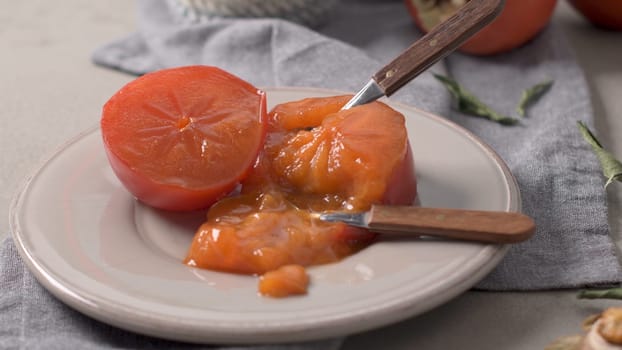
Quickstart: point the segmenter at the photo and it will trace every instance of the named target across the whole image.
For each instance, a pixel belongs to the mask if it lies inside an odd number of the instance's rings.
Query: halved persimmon
[[[341,111],[341,107],[349,100],[350,96],[337,96],[329,98],[311,98],[278,106],[271,111],[269,119],[269,134],[264,149],[265,157],[271,162],[271,177],[289,192],[301,195],[306,203],[319,196],[319,210],[367,210],[372,203],[397,204],[411,204],[416,194],[416,186],[413,161],[403,115],[380,101]]]
[[[263,144],[266,130],[266,115],[265,94],[250,84],[218,68],[206,66],[189,66],[163,70],[147,74],[129,83],[116,93],[104,106],[101,121],[101,128],[106,151],[112,168],[122,183],[136,198],[154,207],[170,210],[190,210],[206,208],[229,193],[244,179],[251,169]]]
[[[309,266],[334,262],[354,253],[373,242],[376,234],[340,223],[328,223],[319,221],[314,213],[325,211],[364,211],[375,203],[412,204],[416,196],[416,184],[413,161],[403,115],[382,103],[376,102],[343,111],[339,110],[351,96],[340,96],[328,98],[314,98],[278,105],[269,115],[266,142],[254,169],[242,183],[241,194],[218,201],[208,212],[207,221],[198,229],[186,259],[187,264],[204,268],[247,274],[263,274],[287,265]],[[270,286],[289,285],[288,281],[278,281],[279,276],[286,278],[288,274],[270,274]],[[271,287],[269,294],[283,296]]]

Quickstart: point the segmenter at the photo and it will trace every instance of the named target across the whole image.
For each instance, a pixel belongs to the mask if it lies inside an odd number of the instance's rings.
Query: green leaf
[[[434,73],[434,77],[444,85],[457,102],[457,107],[460,112],[470,115],[482,117],[499,123],[505,125],[513,125],[518,123],[518,119],[513,118],[500,114],[481,101],[477,97],[460,85],[453,79],[440,75]]]
[[[526,109],[537,102],[541,97],[549,91],[553,84],[553,80],[548,80],[550,81],[543,82],[523,91],[518,105],[516,110],[519,115],[523,117],[526,115]]]
[[[613,288],[601,290],[584,290],[579,293],[578,297],[582,299],[622,299],[622,288]]]
[[[600,162],[603,173],[607,180],[606,186],[607,186],[614,181],[622,181],[622,163],[616,159],[614,155],[603,148],[601,144],[589,129],[583,122],[579,121],[578,124],[579,129],[582,134],[584,139],[589,143]]]

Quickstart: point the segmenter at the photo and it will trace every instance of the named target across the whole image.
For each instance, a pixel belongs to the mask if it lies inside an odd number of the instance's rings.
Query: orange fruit
[[[178,68],[167,69],[144,75],[129,83],[112,96],[102,109],[101,128],[106,152],[113,170],[121,182],[137,199],[157,208],[172,210],[190,210],[206,208],[232,191],[249,173],[263,144],[266,130],[266,117],[265,94],[250,84],[218,68],[206,66],[190,66]]]

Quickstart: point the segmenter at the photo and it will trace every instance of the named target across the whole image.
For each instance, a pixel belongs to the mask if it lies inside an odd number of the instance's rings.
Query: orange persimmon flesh
[[[309,277],[304,267],[299,265],[285,265],[275,270],[267,272],[260,277],[259,284],[259,292],[263,295],[279,298],[294,295],[306,294],[309,281]]]
[[[246,274],[266,274],[288,265],[309,266],[334,262],[355,253],[374,241],[375,234],[340,223],[328,223],[317,220],[313,214],[322,211],[365,211],[374,203],[409,205],[414,201],[416,194],[414,167],[403,115],[382,103],[376,102],[340,112],[350,95],[325,98],[312,98],[280,105],[274,108],[268,116],[268,132],[264,146],[253,170],[242,184],[240,194],[223,199],[209,209],[206,222],[198,229],[185,261],[189,265],[204,268]],[[289,294],[275,289],[288,285],[287,273],[275,273],[260,289],[260,293],[271,296]]]

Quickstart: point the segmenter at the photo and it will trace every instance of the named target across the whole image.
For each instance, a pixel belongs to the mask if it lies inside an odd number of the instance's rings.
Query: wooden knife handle
[[[376,73],[373,78],[384,91],[386,96],[390,95],[402,86],[427,69],[436,62],[452,52],[474,34],[492,21],[500,13],[506,0],[470,0],[448,19],[439,24],[417,41],[391,62]]]
[[[426,235],[446,238],[496,243],[515,243],[523,241],[531,237],[535,231],[535,222],[527,216],[520,213],[512,212],[480,211],[470,210],[405,206],[383,206],[379,205],[372,207],[368,215],[368,226],[371,231],[381,233],[402,233]]]

